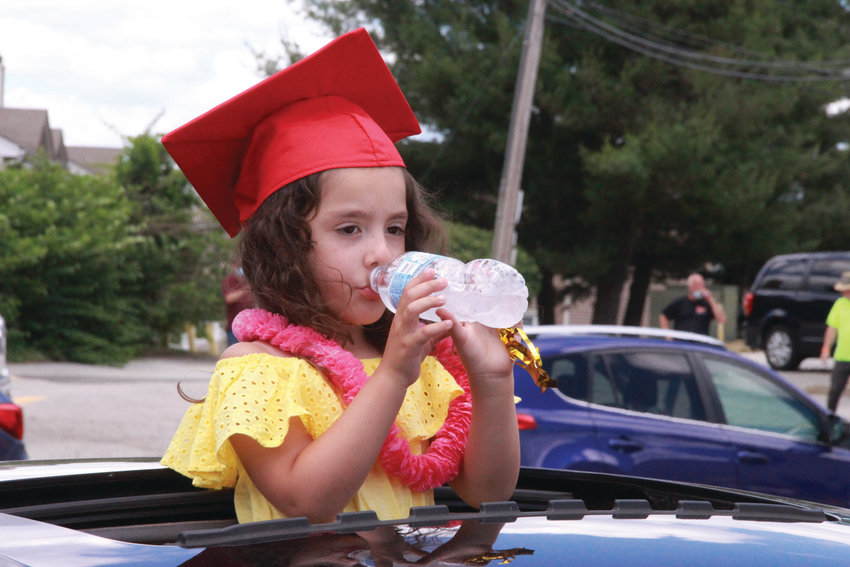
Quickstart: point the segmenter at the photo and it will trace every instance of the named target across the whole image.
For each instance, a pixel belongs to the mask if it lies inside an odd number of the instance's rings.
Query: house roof
[[[58,161],[64,164],[68,162],[68,154],[64,142],[63,134],[61,129],[50,129],[51,139],[51,149],[52,147],[51,160]]]
[[[4,136],[0,135],[0,160],[4,161],[7,160],[19,161],[23,159],[25,155],[25,150],[20,145]]]
[[[2,107],[0,111],[0,135],[16,143],[24,149],[28,158],[34,157],[42,147],[52,159],[55,154],[53,146],[54,142],[49,123],[47,110],[39,109],[23,109]]]
[[[47,109],[28,109],[0,107],[0,138],[3,142],[0,148],[5,157],[21,160],[29,160],[36,156],[40,149],[47,153],[51,161],[58,162],[75,173],[84,174],[101,174],[115,164],[122,150],[121,148],[86,147],[82,146],[65,146],[62,129],[50,129]]]
[[[66,146],[68,161],[86,170],[91,174],[102,174],[115,165],[122,152],[122,148],[91,147],[81,146]]]

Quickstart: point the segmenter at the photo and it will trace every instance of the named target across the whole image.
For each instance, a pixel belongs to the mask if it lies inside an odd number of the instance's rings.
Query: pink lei
[[[408,442],[402,437],[399,427],[394,423],[381,449],[379,460],[387,473],[398,478],[407,486],[416,491],[423,491],[440,486],[456,477],[466,448],[471,417],[471,403],[466,372],[452,344],[451,340],[447,338],[436,345],[433,354],[463,389],[464,393],[450,402],[447,418],[424,454],[412,455]],[[260,309],[248,309],[239,313],[232,323],[233,332],[240,341],[262,340],[294,356],[306,359],[323,371],[325,376],[342,394],[342,404],[348,406],[368,379],[361,361],[338,344],[308,327],[293,325],[283,316]]]

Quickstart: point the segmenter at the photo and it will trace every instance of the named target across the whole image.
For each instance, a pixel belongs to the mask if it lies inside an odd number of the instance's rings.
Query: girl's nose
[[[387,239],[382,237],[378,237],[373,240],[365,259],[367,265],[371,268],[388,263],[388,262],[394,258],[394,254]]]

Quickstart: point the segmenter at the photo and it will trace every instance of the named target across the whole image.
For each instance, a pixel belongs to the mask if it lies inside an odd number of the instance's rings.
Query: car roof
[[[811,405],[824,412],[829,412],[808,393],[769,367],[727,349],[724,343],[711,337],[676,331],[638,327],[606,326],[588,325],[577,325],[573,326],[529,326],[524,329],[544,360],[549,357],[574,353],[582,353],[615,350],[674,350],[714,354],[767,374],[786,388],[792,390]],[[516,371],[526,372],[518,367]]]
[[[100,473],[82,473],[71,463],[58,464],[54,479],[44,476],[48,463],[35,464],[34,478],[28,478],[26,465],[15,470],[20,479],[1,482],[0,526],[8,537],[0,538],[0,556],[35,565],[59,553],[68,565],[120,564],[173,566],[265,564],[260,559],[313,550],[323,551],[338,537],[390,526],[411,537],[414,544],[433,536],[435,545],[453,536],[458,527],[496,526],[497,536],[487,557],[492,561],[517,557],[517,564],[562,565],[566,556],[570,564],[623,565],[638,553],[645,564],[715,565],[725,558],[736,564],[813,565],[838,565],[850,551],[850,510],[783,498],[685,483],[575,471],[523,468],[512,501],[487,503],[478,511],[465,507],[449,487],[435,489],[436,505],[414,509],[409,519],[379,521],[372,511],[342,514],[333,522],[316,525],[299,518],[208,528],[217,509],[232,509],[232,492],[200,490],[176,472],[151,463],[148,470],[138,462],[104,464]],[[174,534],[180,546],[144,543],[119,537],[134,530],[148,533],[161,529]]]
[[[584,336],[644,338],[672,340],[678,342],[690,342],[718,346],[723,346],[723,342],[718,339],[705,335],[690,332],[659,328],[621,325],[592,325],[541,325],[527,326],[522,329],[530,336]]]
[[[754,282],[754,286],[766,273],[770,269],[777,263],[798,260],[813,260],[817,259],[821,260],[835,258],[846,258],[850,257],[850,251],[823,251],[819,252],[800,252],[775,255],[766,260],[759,269]]]
[[[68,565],[106,565],[184,566],[280,564],[293,557],[329,560],[335,551],[343,550],[345,559],[359,558],[361,565],[382,555],[392,556],[391,541],[384,547],[357,539],[380,526],[392,526],[404,535],[411,552],[418,549],[422,560],[464,529],[494,534],[492,543],[454,551],[462,560],[436,564],[494,565],[514,562],[518,565],[591,565],[605,567],[631,564],[664,565],[712,566],[724,563],[783,566],[788,565],[812,567],[842,564],[850,550],[850,526],[807,511],[794,517],[768,517],[777,510],[745,506],[709,515],[692,505],[664,512],[647,511],[639,502],[623,501],[606,513],[581,515],[581,502],[562,501],[543,513],[513,513],[507,505],[487,514],[489,521],[457,519],[450,525],[434,520],[426,509],[417,520],[388,524],[370,522],[356,515],[342,515],[334,523],[314,526],[300,535],[286,531],[294,522],[282,520],[233,527],[264,536],[261,544],[249,536],[240,543],[195,547],[159,546],[128,544],[54,526],[44,527],[33,521],[0,514],[0,525],[17,536],[0,543],[0,552],[21,564],[41,564],[52,549]]]
[[[768,262],[776,259],[799,258],[804,258],[844,256],[850,255],[850,251],[817,251],[815,252],[799,252],[775,255],[768,260]]]
[[[594,325],[553,325],[551,326],[528,326],[523,329],[543,355],[555,352],[563,353],[604,348],[662,348],[683,349],[704,348],[726,351],[725,344],[717,339],[707,336],[694,333],[646,327]]]

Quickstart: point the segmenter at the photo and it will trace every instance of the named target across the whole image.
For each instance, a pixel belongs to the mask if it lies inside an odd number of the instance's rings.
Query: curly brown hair
[[[237,261],[242,267],[258,307],[284,315],[294,324],[308,326],[332,339],[342,342],[350,340],[344,326],[328,308],[321,296],[312,267],[307,259],[313,245],[309,220],[318,208],[321,196],[321,180],[323,171],[300,179],[285,186],[268,197],[245,224],[236,251]],[[408,217],[405,233],[405,249],[441,253],[445,252],[446,236],[439,216],[431,207],[424,190],[405,169],[401,168],[404,176]],[[379,321],[367,328],[367,338],[382,352],[392,315],[387,311]]]

